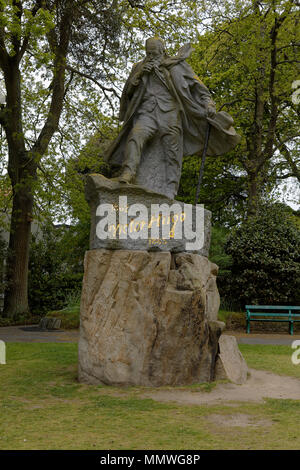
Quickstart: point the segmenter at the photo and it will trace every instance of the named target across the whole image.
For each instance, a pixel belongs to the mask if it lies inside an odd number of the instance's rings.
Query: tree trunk
[[[33,199],[27,188],[23,188],[16,192],[13,198],[13,206],[12,210],[10,235],[6,271],[6,278],[7,282],[6,287],[3,315],[15,319],[20,315],[29,313],[27,288],[28,286],[28,275],[29,247],[31,232],[31,217],[33,205]]]
[[[31,234],[31,225],[33,205],[33,183],[36,178],[38,162],[47,150],[50,141],[58,126],[65,94],[65,70],[74,10],[73,1],[61,2],[60,18],[57,31],[53,28],[47,34],[50,49],[54,56],[53,67],[52,97],[48,114],[43,127],[36,142],[28,152],[26,149],[22,121],[21,73],[19,68],[20,62],[28,46],[28,42],[31,32],[26,36],[21,44],[19,31],[15,34],[7,35],[4,27],[0,25],[0,66],[4,74],[7,96],[6,104],[0,120],[5,130],[9,152],[8,171],[13,191],[13,204],[11,220],[10,236],[6,269],[6,282],[4,308],[4,316],[16,319],[21,315],[29,312],[27,288],[28,288],[28,273],[29,249]],[[22,2],[12,2],[16,8],[20,28],[21,28]],[[4,38],[10,40],[15,54],[8,54]],[[31,13],[35,15],[39,9],[45,2],[37,2]],[[49,7],[51,12],[55,7]]]
[[[249,179],[248,201],[248,206],[247,217],[255,216],[257,213],[259,202],[259,196],[260,198],[259,189],[259,183],[258,178],[259,180],[258,174],[254,172],[251,172],[248,177]]]
[[[6,114],[4,124],[9,151],[8,170],[13,192],[13,204],[11,216],[10,235],[6,264],[4,310],[4,316],[16,319],[21,314],[28,313],[29,309],[28,304],[27,285],[29,248],[31,229],[31,218],[33,203],[32,192],[30,188],[35,172],[33,157],[26,152],[22,123],[21,92],[21,79],[18,61],[14,58],[9,58],[4,69],[7,95]]]

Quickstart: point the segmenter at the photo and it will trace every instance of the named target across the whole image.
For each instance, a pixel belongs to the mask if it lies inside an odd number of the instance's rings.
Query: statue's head
[[[154,60],[160,57],[165,54],[165,46],[163,40],[158,37],[153,37],[146,40],[146,53],[147,57],[151,60]]]

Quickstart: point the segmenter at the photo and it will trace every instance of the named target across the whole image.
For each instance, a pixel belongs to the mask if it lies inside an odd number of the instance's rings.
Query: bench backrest
[[[247,313],[251,315],[251,314],[256,315],[272,315],[284,316],[289,314],[296,315],[300,314],[300,306],[272,306],[250,305],[246,305],[245,308]]]
[[[273,310],[300,310],[300,306],[269,306],[251,305],[246,305],[245,308],[247,309],[251,309],[258,310],[256,309]]]

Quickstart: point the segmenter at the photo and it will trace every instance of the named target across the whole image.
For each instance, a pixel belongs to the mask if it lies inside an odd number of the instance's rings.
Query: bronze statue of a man
[[[167,56],[163,41],[158,38],[151,38],[146,41],[146,58],[134,65],[130,75],[125,84],[120,103],[120,119],[124,123],[119,135],[108,151],[107,159],[112,168],[121,169],[121,173],[118,178],[120,182],[139,184],[152,191],[159,192],[173,199],[177,193],[181,174],[182,156],[201,153],[204,145],[207,122],[211,125],[210,139],[207,151],[207,155],[218,155],[228,152],[239,142],[239,137],[232,126],[233,122],[231,116],[224,112],[216,112],[215,105],[208,90],[185,61],[192,52],[190,44],[183,46],[175,57]]]

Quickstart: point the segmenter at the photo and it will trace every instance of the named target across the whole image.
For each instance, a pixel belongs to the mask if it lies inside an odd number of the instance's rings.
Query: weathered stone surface
[[[228,379],[237,384],[242,384],[246,382],[247,378],[248,368],[246,363],[238,347],[237,341],[234,336],[224,335],[222,334],[219,340],[219,354],[216,363],[215,380]]]
[[[216,279],[218,272],[218,267],[216,264],[212,263],[204,256],[196,256],[190,253],[178,253],[174,258],[176,269],[170,271],[169,280],[172,280],[178,290],[194,290],[201,289],[205,294],[205,314],[209,320],[213,321],[217,320],[220,303],[220,298],[217,286]]]
[[[57,318],[51,318],[45,317],[40,320],[39,326],[41,329],[45,329],[52,330],[60,329],[61,325],[61,319]]]
[[[216,266],[200,255],[192,254],[172,254],[168,252],[155,252],[124,250],[89,250],[85,257],[85,270],[82,293],[79,350],[79,381],[93,384],[136,385],[153,386],[187,384],[213,380],[215,371],[215,363],[218,350],[218,340],[224,326],[222,322],[216,321],[217,312],[208,310],[211,305],[217,306],[218,301],[212,299],[213,295],[218,296],[215,284]]]
[[[5,365],[6,363],[6,346],[4,341],[0,340],[0,365]]]
[[[152,192],[141,186],[123,183],[106,178],[100,174],[92,174],[87,177],[85,189],[85,195],[91,209],[91,218],[90,249],[136,250],[151,251],[168,251],[176,253],[183,252],[190,252],[208,256],[210,244],[211,228],[211,212],[203,208],[203,215],[197,235],[198,239],[203,239],[203,242],[199,248],[192,249],[188,249],[187,242],[193,242],[193,240],[188,240],[185,235],[185,220],[182,224],[182,230],[183,236],[180,240],[175,238],[165,239],[162,236],[162,228],[167,219],[161,218],[159,224],[160,236],[156,238],[151,237],[151,228],[149,228],[147,238],[143,239],[132,239],[130,235],[134,225],[130,226],[130,222],[136,218],[128,215],[127,219],[128,225],[126,238],[120,238],[120,230],[123,236],[124,223],[122,221],[114,239],[110,238],[102,239],[97,236],[97,225],[104,216],[97,215],[97,209],[100,204],[110,204],[115,208],[117,217],[115,228],[119,223],[119,218],[121,213],[124,217],[124,208],[119,208],[119,197],[127,196],[127,207],[132,206],[134,204],[142,204],[147,208],[148,220],[143,220],[147,225],[151,227],[151,205],[157,204],[161,205],[166,203],[169,207],[176,203],[181,208],[180,213],[187,213],[183,202],[173,200],[158,193]],[[196,230],[195,206],[190,206],[192,210],[192,231]],[[157,224],[154,221],[152,225]]]

